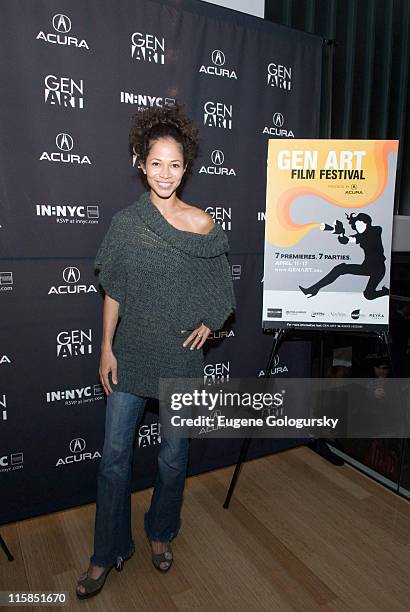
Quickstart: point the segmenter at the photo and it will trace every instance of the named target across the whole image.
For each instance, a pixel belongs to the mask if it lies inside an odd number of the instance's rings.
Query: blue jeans
[[[94,553],[90,559],[91,564],[105,567],[121,560],[125,560],[131,556],[135,550],[131,527],[131,486],[135,431],[143,415],[147,398],[124,392],[114,391],[108,396],[106,412],[105,435],[102,459],[99,466],[94,539]],[[180,514],[188,459],[189,439],[185,438],[169,440],[162,437],[158,457],[158,471],[150,506],[144,517],[144,528],[149,540],[165,542],[173,539],[177,534],[181,525]]]

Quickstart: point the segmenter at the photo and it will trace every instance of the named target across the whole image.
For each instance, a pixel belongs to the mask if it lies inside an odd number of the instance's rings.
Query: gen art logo
[[[233,106],[221,102],[207,101],[204,105],[204,125],[208,127],[213,127],[227,129],[232,129]]]
[[[215,175],[232,176],[236,176],[235,170],[224,165],[225,160],[225,156],[222,150],[216,149],[210,154],[211,165],[206,166],[202,165],[199,171],[199,174]]]
[[[45,77],[44,82],[45,87],[44,96],[45,103],[53,106],[57,106],[65,108],[80,109],[84,109],[84,82],[82,78],[76,81],[70,77],[62,77],[50,74]]]
[[[165,61],[165,41],[164,37],[159,37],[153,34],[137,32],[134,32],[131,36],[131,57],[136,60],[164,65]]]
[[[55,143],[58,151],[50,152],[44,151],[39,158],[40,161],[45,161],[61,163],[67,163],[83,165],[84,164],[91,165],[91,161],[87,155],[72,153],[74,146],[74,141],[71,135],[67,133],[60,133],[56,135]]]
[[[62,358],[83,356],[92,354],[92,330],[90,329],[86,330],[77,329],[73,330],[68,330],[60,331],[57,335],[57,357],[62,357]]]
[[[237,76],[235,71],[230,69],[225,66],[226,58],[224,52],[218,49],[214,49],[211,54],[211,60],[213,65],[202,65],[199,70],[200,73],[204,73],[210,75],[218,76],[237,80]]]
[[[272,62],[268,64],[267,71],[267,85],[273,87],[286,90],[287,91],[291,91],[292,79],[292,68],[279,64]]]
[[[281,138],[285,137],[286,138],[294,138],[294,134],[292,130],[289,130],[284,127],[285,123],[284,115],[279,112],[275,112],[272,117],[272,126],[265,126],[262,133],[271,136],[277,136]]]
[[[52,20],[52,25],[54,32],[45,33],[44,31],[40,31],[36,37],[36,40],[42,40],[48,43],[74,47],[89,50],[89,47],[86,41],[71,35],[67,35],[71,32],[72,26],[71,19],[67,16],[63,14],[55,14]]]
[[[232,207],[226,208],[220,206],[208,207],[204,210],[212,216],[213,220],[217,223],[219,223],[224,231],[228,231],[232,229]]]
[[[155,422],[145,425],[139,426],[138,435],[136,439],[137,444],[139,448],[145,448],[151,446],[155,446],[161,443],[160,422]]]
[[[230,373],[230,361],[212,364],[214,363],[209,363],[204,366],[204,385],[211,386],[221,384],[225,382],[229,381]]]

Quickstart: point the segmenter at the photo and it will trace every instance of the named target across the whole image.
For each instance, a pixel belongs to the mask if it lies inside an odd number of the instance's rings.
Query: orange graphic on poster
[[[274,140],[269,140],[266,206],[266,241],[275,247],[289,247],[298,243],[308,232],[320,226],[321,220],[312,218],[308,223],[296,223],[292,218],[292,214],[303,196],[315,196],[336,207],[346,209],[361,209],[375,202],[385,190],[388,176],[388,161],[389,154],[398,150],[398,141],[340,140]]]

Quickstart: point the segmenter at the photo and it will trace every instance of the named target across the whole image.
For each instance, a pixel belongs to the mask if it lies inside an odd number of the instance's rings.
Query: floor
[[[0,550],[0,590],[67,592],[68,604],[62,608],[42,606],[42,609],[155,612],[160,611],[222,611],[381,612],[410,611],[410,503],[348,466],[333,466],[307,448],[301,447],[250,461],[243,465],[229,510],[222,507],[233,470],[229,467],[189,478],[186,483],[181,532],[172,544],[175,560],[170,573],[162,574],[151,565],[148,543],[142,529],[143,513],[150,499],[151,489],[133,494],[133,521],[136,552],[120,574],[112,570],[102,592],[96,597],[86,601],[77,601],[75,594],[76,578],[87,567],[92,545],[95,506],[92,504],[42,517],[2,526],[1,533],[16,559],[10,564]]]

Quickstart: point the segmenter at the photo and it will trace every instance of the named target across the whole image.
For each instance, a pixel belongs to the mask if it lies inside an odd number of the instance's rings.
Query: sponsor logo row
[[[349,318],[349,314],[341,311],[333,311],[327,312],[316,310],[317,311],[295,310],[289,310],[281,308],[267,308],[267,317],[272,318],[281,319],[285,314],[286,318],[290,316],[296,319],[300,318],[304,319],[307,315],[312,318],[320,320],[326,317],[331,317],[338,320]],[[367,318],[372,321],[376,321],[378,320],[382,321],[386,319],[386,314],[379,312],[362,313],[360,309],[356,309],[350,312],[350,318],[355,321],[362,320]]]
[[[66,406],[80,406],[92,402],[103,400],[104,396],[102,385],[98,383],[84,387],[50,391],[46,392],[46,403],[53,405],[62,403]],[[56,467],[101,458],[99,451],[86,451],[86,443],[84,438],[74,438],[69,444],[70,454],[63,457],[59,457],[56,462]],[[204,366],[203,375],[204,385],[209,387],[222,385],[230,380],[230,373],[231,367],[230,360],[216,363],[209,363]],[[139,428],[136,444],[140,447],[155,445],[161,441],[160,432],[160,422],[144,425]],[[0,457],[0,472],[16,470],[23,467],[23,453],[19,452]],[[271,376],[286,374],[289,372],[288,365],[280,360],[280,356],[276,355],[270,372]],[[0,398],[0,404],[2,408],[3,420],[7,421],[7,399],[4,393]],[[256,376],[265,377],[265,370],[260,370]]]
[[[165,65],[167,61],[167,45],[165,37],[152,32],[134,31],[130,37],[130,57],[137,62],[147,62],[151,64]],[[51,20],[51,28],[40,30],[35,39],[48,44],[56,45],[90,51],[90,46],[88,41],[80,36],[76,36],[72,31],[72,22],[69,16],[62,14],[55,14]],[[226,52],[220,49],[215,49],[210,52],[209,58],[205,63],[201,63],[197,69],[200,74],[238,81],[238,72],[227,59]],[[292,89],[292,66],[282,64],[276,61],[268,61],[265,65],[263,78],[267,86],[289,91]],[[72,97],[65,96],[69,91],[58,90],[51,88],[51,91],[59,92],[64,99],[71,105],[76,104],[78,108],[82,108],[80,101]]]
[[[74,266],[68,266],[63,269],[61,274],[63,283],[52,285],[46,290],[47,295],[60,295],[97,294],[98,290],[94,284],[88,284],[81,281],[81,273],[79,268]],[[9,292],[13,291],[14,285],[14,276],[12,271],[0,271],[0,292]],[[241,264],[231,264],[232,280],[239,280],[241,276]],[[223,222],[226,228],[226,223],[231,223],[230,222]],[[0,356],[0,365],[1,363],[1,354]]]
[[[82,463],[86,461],[93,461],[102,457],[101,453],[97,450],[88,448],[85,438],[81,437],[71,439],[67,446],[67,455],[56,458],[55,467],[66,466],[76,463]],[[138,429],[135,444],[139,448],[144,448],[160,444],[161,440],[160,427],[160,422],[157,421],[150,424],[140,426]],[[0,455],[0,473],[5,473],[19,470],[24,468],[24,456],[22,451]]]
[[[59,295],[78,294],[97,293],[96,285],[80,283],[81,273],[78,267],[68,266],[62,270],[62,277],[65,284],[53,285],[48,288],[48,295]],[[12,291],[14,286],[14,279],[13,272],[5,272],[0,271],[0,292],[5,292]],[[231,267],[232,280],[240,280],[241,276],[242,268],[241,264],[232,264]],[[0,354],[0,366],[2,362],[2,357]]]
[[[94,351],[94,347],[93,332],[91,328],[85,329],[67,329],[57,332],[56,337],[56,358],[66,358],[81,357],[93,355]],[[209,341],[215,340],[228,339],[235,337],[234,331],[230,328],[212,332],[209,336]],[[11,365],[12,361],[9,355],[1,355],[0,366]],[[84,397],[91,393],[91,388],[87,386],[87,389],[80,392],[74,391],[73,394],[84,393]],[[6,404],[3,405],[0,398],[0,410],[2,409],[6,412]],[[93,389],[94,394],[99,390],[94,385]],[[2,420],[7,420],[5,415]],[[47,396],[47,402],[51,397]]]
[[[80,388],[56,390],[46,392],[46,403],[51,404],[62,402],[68,406],[77,406],[101,400],[105,397],[100,383]],[[62,357],[92,354],[91,335],[91,329],[86,331],[82,330],[73,330],[61,332],[57,336],[57,355]],[[208,386],[219,384],[229,380],[230,370],[230,361],[218,363],[209,363],[204,366],[204,384]],[[7,395],[4,393],[0,395],[0,421],[4,422],[9,421],[9,413]]]
[[[43,161],[68,164],[87,165],[92,165],[92,157],[84,151],[74,147],[74,140],[71,134],[63,132],[57,134],[55,138],[55,150],[44,150],[39,157],[39,161]],[[232,125],[232,109],[221,103],[213,104],[205,111],[204,120],[209,125],[231,129]],[[225,155],[223,151],[219,149],[215,149],[210,155],[211,165],[202,164],[198,173],[203,174],[230,176],[237,176],[237,169],[224,165]],[[284,116],[280,113],[274,113],[271,126],[267,125],[262,129],[262,134],[284,138],[294,138],[294,132],[290,129],[283,128],[284,122]],[[136,156],[133,157],[133,165],[136,165]]]
[[[44,101],[47,105],[71,109],[85,109],[84,79],[74,80],[72,77],[49,74],[44,77]],[[224,103],[220,101],[208,100],[203,105],[204,109],[203,124],[209,127],[216,127],[232,129],[233,121],[233,105]],[[150,94],[138,93],[120,90],[120,102],[124,104],[129,104],[136,105],[140,111],[152,106],[164,107],[162,106],[175,106],[176,100],[170,97],[154,96]],[[278,128],[283,126],[283,116],[279,116],[274,121]],[[281,130],[285,133],[287,130]]]

